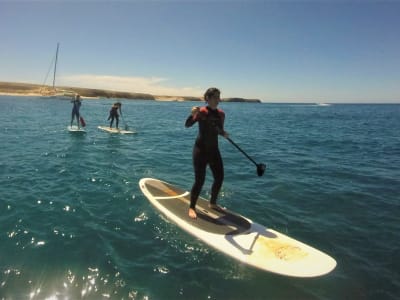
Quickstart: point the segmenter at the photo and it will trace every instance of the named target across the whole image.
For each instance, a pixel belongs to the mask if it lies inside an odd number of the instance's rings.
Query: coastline
[[[81,97],[88,99],[111,98],[137,100],[168,101],[182,102],[187,101],[202,101],[202,97],[188,96],[179,96],[159,95],[155,95],[143,93],[136,93],[116,91],[96,89],[59,86],[55,91],[49,86],[44,86],[36,84],[13,82],[0,82],[0,95],[7,96],[22,96],[53,97],[61,96],[70,97],[77,93],[81,95]],[[231,98],[224,98],[221,102],[242,102],[261,103],[261,100],[257,99]]]

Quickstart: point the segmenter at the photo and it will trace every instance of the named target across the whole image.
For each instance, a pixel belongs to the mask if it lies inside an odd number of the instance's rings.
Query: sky
[[[46,78],[56,51],[57,43],[60,43],[57,68],[56,85],[177,96],[202,96],[208,87],[219,87],[222,98],[233,97],[258,99],[267,102],[400,103],[400,1],[296,0],[271,1],[251,0],[136,0],[79,0],[24,0],[0,0],[0,81],[52,84],[51,73]]]

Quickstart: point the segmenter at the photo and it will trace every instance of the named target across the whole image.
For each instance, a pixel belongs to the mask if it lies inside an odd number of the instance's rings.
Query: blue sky
[[[201,96],[208,87],[217,86],[222,90],[222,97],[257,98],[267,102],[372,102],[377,103],[400,102],[400,1],[316,1],[228,1],[164,1],[10,1],[0,0],[0,81],[25,82],[42,84],[55,54],[57,42],[60,42],[57,84],[62,85],[149,93],[160,95]]]

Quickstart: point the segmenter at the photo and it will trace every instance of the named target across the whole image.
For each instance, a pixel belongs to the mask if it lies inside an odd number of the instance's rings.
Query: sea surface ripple
[[[0,114],[0,299],[312,299],[398,299],[400,292],[400,261],[397,256],[400,248],[400,105],[343,105],[221,103],[221,107],[226,113],[226,129],[234,141],[258,162],[268,164],[263,178],[256,175],[256,167],[229,143],[221,137],[220,145],[225,167],[225,177],[219,203],[259,223],[316,247],[334,257],[338,264],[333,272],[320,278],[304,279],[286,277],[261,271],[244,265],[216,251],[184,232],[160,215],[140,192],[138,181],[144,177],[153,177],[170,182],[189,190],[193,182],[191,154],[197,128],[184,128],[184,122],[195,102],[166,102],[122,100],[123,119],[120,124],[138,132],[133,135],[113,135],[98,130],[97,125],[107,125],[108,111],[114,99],[84,99],[81,112],[87,123],[86,134],[73,134],[65,130],[70,121],[71,105],[70,101],[33,97],[0,96],[1,109]],[[209,198],[212,175],[208,173],[202,195]]]

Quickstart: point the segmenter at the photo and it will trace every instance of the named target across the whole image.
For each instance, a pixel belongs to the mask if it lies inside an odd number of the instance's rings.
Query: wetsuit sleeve
[[[185,127],[189,127],[193,126],[193,123],[194,125],[197,121],[192,115],[188,115],[190,116],[186,119],[185,126]]]

